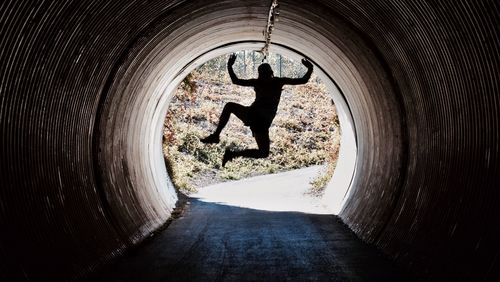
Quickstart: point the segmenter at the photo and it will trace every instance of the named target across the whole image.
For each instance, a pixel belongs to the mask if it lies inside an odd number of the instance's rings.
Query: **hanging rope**
[[[266,62],[269,54],[269,46],[271,42],[271,37],[275,22],[276,21],[279,14],[279,13],[278,9],[279,5],[277,0],[273,0],[273,1],[270,7],[268,15],[268,19],[266,28],[263,32],[265,43],[264,47],[259,51],[264,55],[262,62]]]

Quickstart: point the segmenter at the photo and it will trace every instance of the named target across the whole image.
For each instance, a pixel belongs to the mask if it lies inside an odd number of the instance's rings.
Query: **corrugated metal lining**
[[[158,152],[154,121],[159,122],[157,105],[165,102],[161,84],[174,79],[175,74],[196,55],[225,43],[243,40],[261,40],[268,6],[266,1],[201,1],[76,1],[4,1],[0,6],[0,167],[1,277],[5,280],[64,280],[81,275],[140,241],[167,219],[175,201],[175,196],[153,153]],[[314,1],[282,0],[281,21],[277,23],[272,39],[306,54],[328,72],[342,89],[355,121],[358,143],[358,160],[351,194],[340,216],[363,240],[374,244],[413,272],[437,280],[443,277],[467,280],[492,278],[499,267],[500,233],[499,200],[500,103],[498,74],[500,70],[499,7],[496,1]]]

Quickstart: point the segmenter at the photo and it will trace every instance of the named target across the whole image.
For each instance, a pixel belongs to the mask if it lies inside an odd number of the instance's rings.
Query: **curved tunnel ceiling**
[[[207,51],[232,42],[261,39],[269,5],[268,1],[195,1],[71,1],[7,1],[0,5],[0,94],[1,162],[0,219],[2,231],[0,277],[4,280],[50,280],[77,277],[96,268],[142,240],[167,220],[177,198],[163,165],[161,151],[161,126],[171,90],[189,70],[191,60]],[[401,265],[420,275],[437,280],[443,277],[491,279],[497,275],[499,243],[499,138],[500,103],[499,92],[499,7],[495,1],[366,1],[314,1],[282,0],[280,19],[273,35],[274,42],[290,47],[311,58],[338,84],[350,109],[356,130],[358,153],[349,194],[340,216],[360,238],[377,246]]]

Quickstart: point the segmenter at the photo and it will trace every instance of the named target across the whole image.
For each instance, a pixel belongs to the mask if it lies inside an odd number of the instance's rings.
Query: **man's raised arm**
[[[237,57],[235,54],[231,54],[228,61],[227,66],[228,64],[228,72],[232,82],[234,84],[242,86],[254,86],[254,84],[252,80],[239,79],[234,72],[233,67],[235,61]]]
[[[312,63],[305,59],[302,59],[302,64],[307,67],[308,70],[305,75],[301,78],[281,78],[283,84],[294,85],[304,84],[307,83],[310,78],[313,71],[313,67]]]

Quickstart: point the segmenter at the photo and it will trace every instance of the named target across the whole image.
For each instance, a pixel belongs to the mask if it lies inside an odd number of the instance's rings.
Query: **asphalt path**
[[[220,183],[203,188],[197,193],[190,196],[202,201],[222,204],[239,207],[268,211],[293,211],[314,214],[329,214],[329,208],[321,204],[321,199],[315,196],[311,195],[310,190],[311,186],[310,182],[322,172],[323,166],[314,166],[310,167],[281,173],[271,174],[248,178],[242,180]]]
[[[328,214],[326,209],[313,199],[306,197],[302,198],[303,203],[297,203],[297,197],[307,190],[307,175],[314,175],[318,168],[309,169],[227,183],[208,187],[189,199],[181,217],[173,221],[169,227],[144,244],[120,258],[89,279],[93,281],[410,281],[409,277],[373,247],[361,242],[336,216]]]

